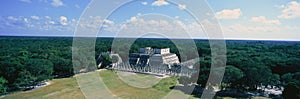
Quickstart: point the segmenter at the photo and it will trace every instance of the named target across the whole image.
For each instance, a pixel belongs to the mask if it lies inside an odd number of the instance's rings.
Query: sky
[[[0,0],[0,36],[74,36],[74,31],[79,29],[84,32],[96,32],[91,30],[96,29],[99,37],[134,37],[141,34],[145,35],[148,33],[157,34],[151,36],[156,37],[187,38],[209,38],[209,34],[203,27],[202,22],[207,22],[206,18],[216,19],[217,21],[214,26],[221,28],[225,39],[259,40],[291,40],[300,41],[300,0],[208,0],[204,1],[214,13],[203,13],[203,16],[209,16],[211,17],[200,18],[196,18],[191,9],[194,8],[200,8],[197,10],[208,10],[201,4],[193,4],[192,0],[188,3],[177,3],[171,0],[135,0],[123,4],[113,10],[109,16],[102,16],[100,9],[109,9],[109,7],[114,6],[109,4],[101,6],[101,3],[96,9],[92,9],[92,14],[84,16],[84,12],[92,8],[91,6],[92,0]],[[128,1],[126,0],[110,0],[106,2],[113,2],[110,4],[116,4],[120,1]],[[102,23],[104,25],[99,29]]]

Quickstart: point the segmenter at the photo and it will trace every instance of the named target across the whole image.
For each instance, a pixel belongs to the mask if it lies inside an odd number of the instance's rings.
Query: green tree
[[[200,67],[201,67],[199,72],[195,72],[197,73],[192,75],[194,78],[197,74],[198,75],[198,79],[196,83],[202,87],[205,87],[208,79],[208,77],[210,73],[210,64],[211,60],[209,59],[206,60],[205,58],[204,60],[202,60],[198,63],[195,65],[199,65],[200,63]]]
[[[104,54],[100,57],[103,58],[101,60],[101,64],[100,68],[104,68],[111,64],[112,64],[112,58],[108,55],[110,54]]]
[[[74,75],[73,66],[70,59],[65,59],[62,57],[56,56],[52,55],[54,56],[50,56],[50,60],[53,64],[53,71],[54,69],[53,75],[60,77],[68,77]]]
[[[8,81],[2,77],[0,77],[0,95],[7,92],[8,87],[7,86]]]
[[[272,76],[272,72],[269,67],[265,66],[261,64],[258,64],[254,62],[250,62],[249,64],[248,62],[246,66],[242,68],[244,73],[245,73],[245,76],[240,80],[239,84],[245,87],[242,87],[250,90],[257,90],[257,86],[258,87],[262,84],[268,84],[268,83],[270,79],[268,79]],[[263,78],[265,79],[262,79]]]
[[[26,70],[30,72],[30,74],[34,76],[35,78],[36,76],[36,81],[34,82],[40,82],[48,79],[52,79],[53,77],[52,72],[53,74],[53,63],[51,61],[42,59],[30,59],[25,63],[26,69]]]
[[[22,70],[19,74],[19,76],[16,80],[14,84],[16,86],[19,88],[25,89],[30,88],[30,89],[33,88],[33,85],[37,84],[36,81],[37,78],[33,76],[30,72],[26,70]]]
[[[233,66],[229,65],[230,66],[226,66],[224,75],[223,80],[222,86],[221,84],[222,89],[228,87],[237,87],[233,85],[236,85],[232,83],[234,83],[243,77],[244,77],[244,75],[243,71],[242,71],[239,69]]]
[[[224,82],[227,83],[231,83],[235,81],[236,81],[244,76],[243,70],[242,72],[240,69],[230,65],[225,68],[225,73],[223,79]]]
[[[280,76],[277,74],[271,74],[273,75],[269,77],[267,83],[263,84],[266,85],[271,85],[272,87],[275,86],[279,87],[280,80]]]
[[[282,81],[283,85],[285,85],[290,81],[293,79],[293,74],[292,73],[289,73],[282,75],[281,78],[283,82]]]

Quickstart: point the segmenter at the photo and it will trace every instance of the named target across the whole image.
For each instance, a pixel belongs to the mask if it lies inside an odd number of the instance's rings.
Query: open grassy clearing
[[[163,98],[170,90],[171,92],[170,87],[174,86],[177,82],[177,78],[175,77],[167,78],[163,79],[156,85],[152,87],[148,88],[139,88],[133,87],[122,81],[121,80],[116,74],[110,71],[104,71],[100,73],[100,75],[106,85],[114,95],[115,95],[122,98]],[[139,76],[142,76],[144,74],[139,74]]]
[[[106,70],[105,71],[101,71],[99,74],[102,78],[105,84],[113,95],[121,98],[130,99],[141,99],[139,98],[146,99],[159,99],[163,98],[172,90],[169,88],[177,84],[177,78],[175,77],[164,78],[158,83],[154,86],[147,88],[141,88],[133,87],[122,81],[115,72]],[[42,98],[51,99],[83,99],[85,98],[78,85],[75,77],[70,78],[56,79],[51,80],[51,84],[45,87],[29,91],[12,93],[6,96],[1,98],[2,99],[38,99]],[[173,90],[172,92],[167,99],[186,98],[182,91],[177,90]],[[145,77],[149,75],[140,74],[137,74],[137,76]],[[194,99],[195,97],[190,96],[189,99]],[[233,99],[235,98],[231,98],[227,97],[224,99]],[[266,98],[256,98],[259,99],[268,99]]]
[[[84,98],[84,97],[80,90],[78,84],[77,86],[76,78],[64,78],[62,79],[55,79],[51,80],[51,84],[42,88],[37,89],[29,91],[20,92],[16,92],[3,97],[5,99],[33,99],[42,98],[51,99],[80,99]]]
[[[158,84],[150,88],[139,88],[133,87],[125,83],[118,77],[117,78],[117,74],[111,71],[101,71],[100,74],[103,80],[106,85],[114,95],[123,98],[161,98],[165,95],[170,91],[169,87],[175,85],[177,81],[175,77],[162,79]],[[21,92],[16,92],[8,95],[4,97],[1,98],[5,99],[25,99],[23,98],[30,99],[42,98],[69,99],[80,99],[84,98],[84,96],[79,88],[75,77],[71,77],[73,78],[69,78],[57,79],[51,80],[51,84],[45,87],[29,91]],[[138,74],[138,76],[144,76],[146,75]]]

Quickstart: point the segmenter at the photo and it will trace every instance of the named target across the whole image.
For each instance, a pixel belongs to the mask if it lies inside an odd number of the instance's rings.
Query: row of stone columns
[[[193,70],[181,65],[179,65],[171,66],[170,70],[169,67],[166,65],[143,65],[145,66],[137,65],[132,65],[127,62],[124,63],[114,64],[113,65],[111,68],[111,69],[124,71],[133,72],[147,73],[154,74],[162,75],[179,76],[188,76],[190,77],[193,72]]]

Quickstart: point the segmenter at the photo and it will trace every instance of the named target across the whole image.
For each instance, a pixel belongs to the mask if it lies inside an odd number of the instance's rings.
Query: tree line
[[[12,91],[21,90],[25,90],[32,89],[36,85],[47,80],[60,77],[68,77],[73,75],[72,56],[71,52],[72,52],[71,48],[72,44],[72,38],[49,38],[27,37],[1,37],[0,40],[0,89],[1,93],[4,93]]]
[[[298,90],[299,94],[300,68],[300,42],[286,41],[238,41],[231,40],[226,41],[227,51],[227,60],[223,80],[220,86],[224,90],[232,88],[242,91],[256,91],[258,87],[286,87],[285,91],[294,90]],[[75,75],[72,62],[72,46],[73,38],[63,37],[0,37],[0,92],[4,93],[17,90],[22,90],[30,88],[35,85],[46,80],[62,77],[69,77]],[[191,46],[190,41],[182,39],[168,40],[170,39],[138,39],[131,45],[125,44],[117,46],[116,50],[122,50],[125,48],[131,49],[127,53],[139,52],[139,48],[145,47],[162,48],[170,47],[171,52],[177,54],[182,62],[193,58],[200,57],[199,61],[196,65],[200,65],[200,70],[194,75],[200,75],[195,83],[202,87],[205,87],[211,68],[211,48],[208,40],[192,40],[196,46]],[[112,38],[98,38],[95,47],[95,54],[93,58],[97,59],[100,53],[115,50],[111,48],[114,41]],[[75,64],[79,65],[88,60],[83,60]],[[126,54],[121,54],[120,57],[126,57]],[[197,52],[193,53],[195,49]],[[175,45],[174,41],[177,42]]]

